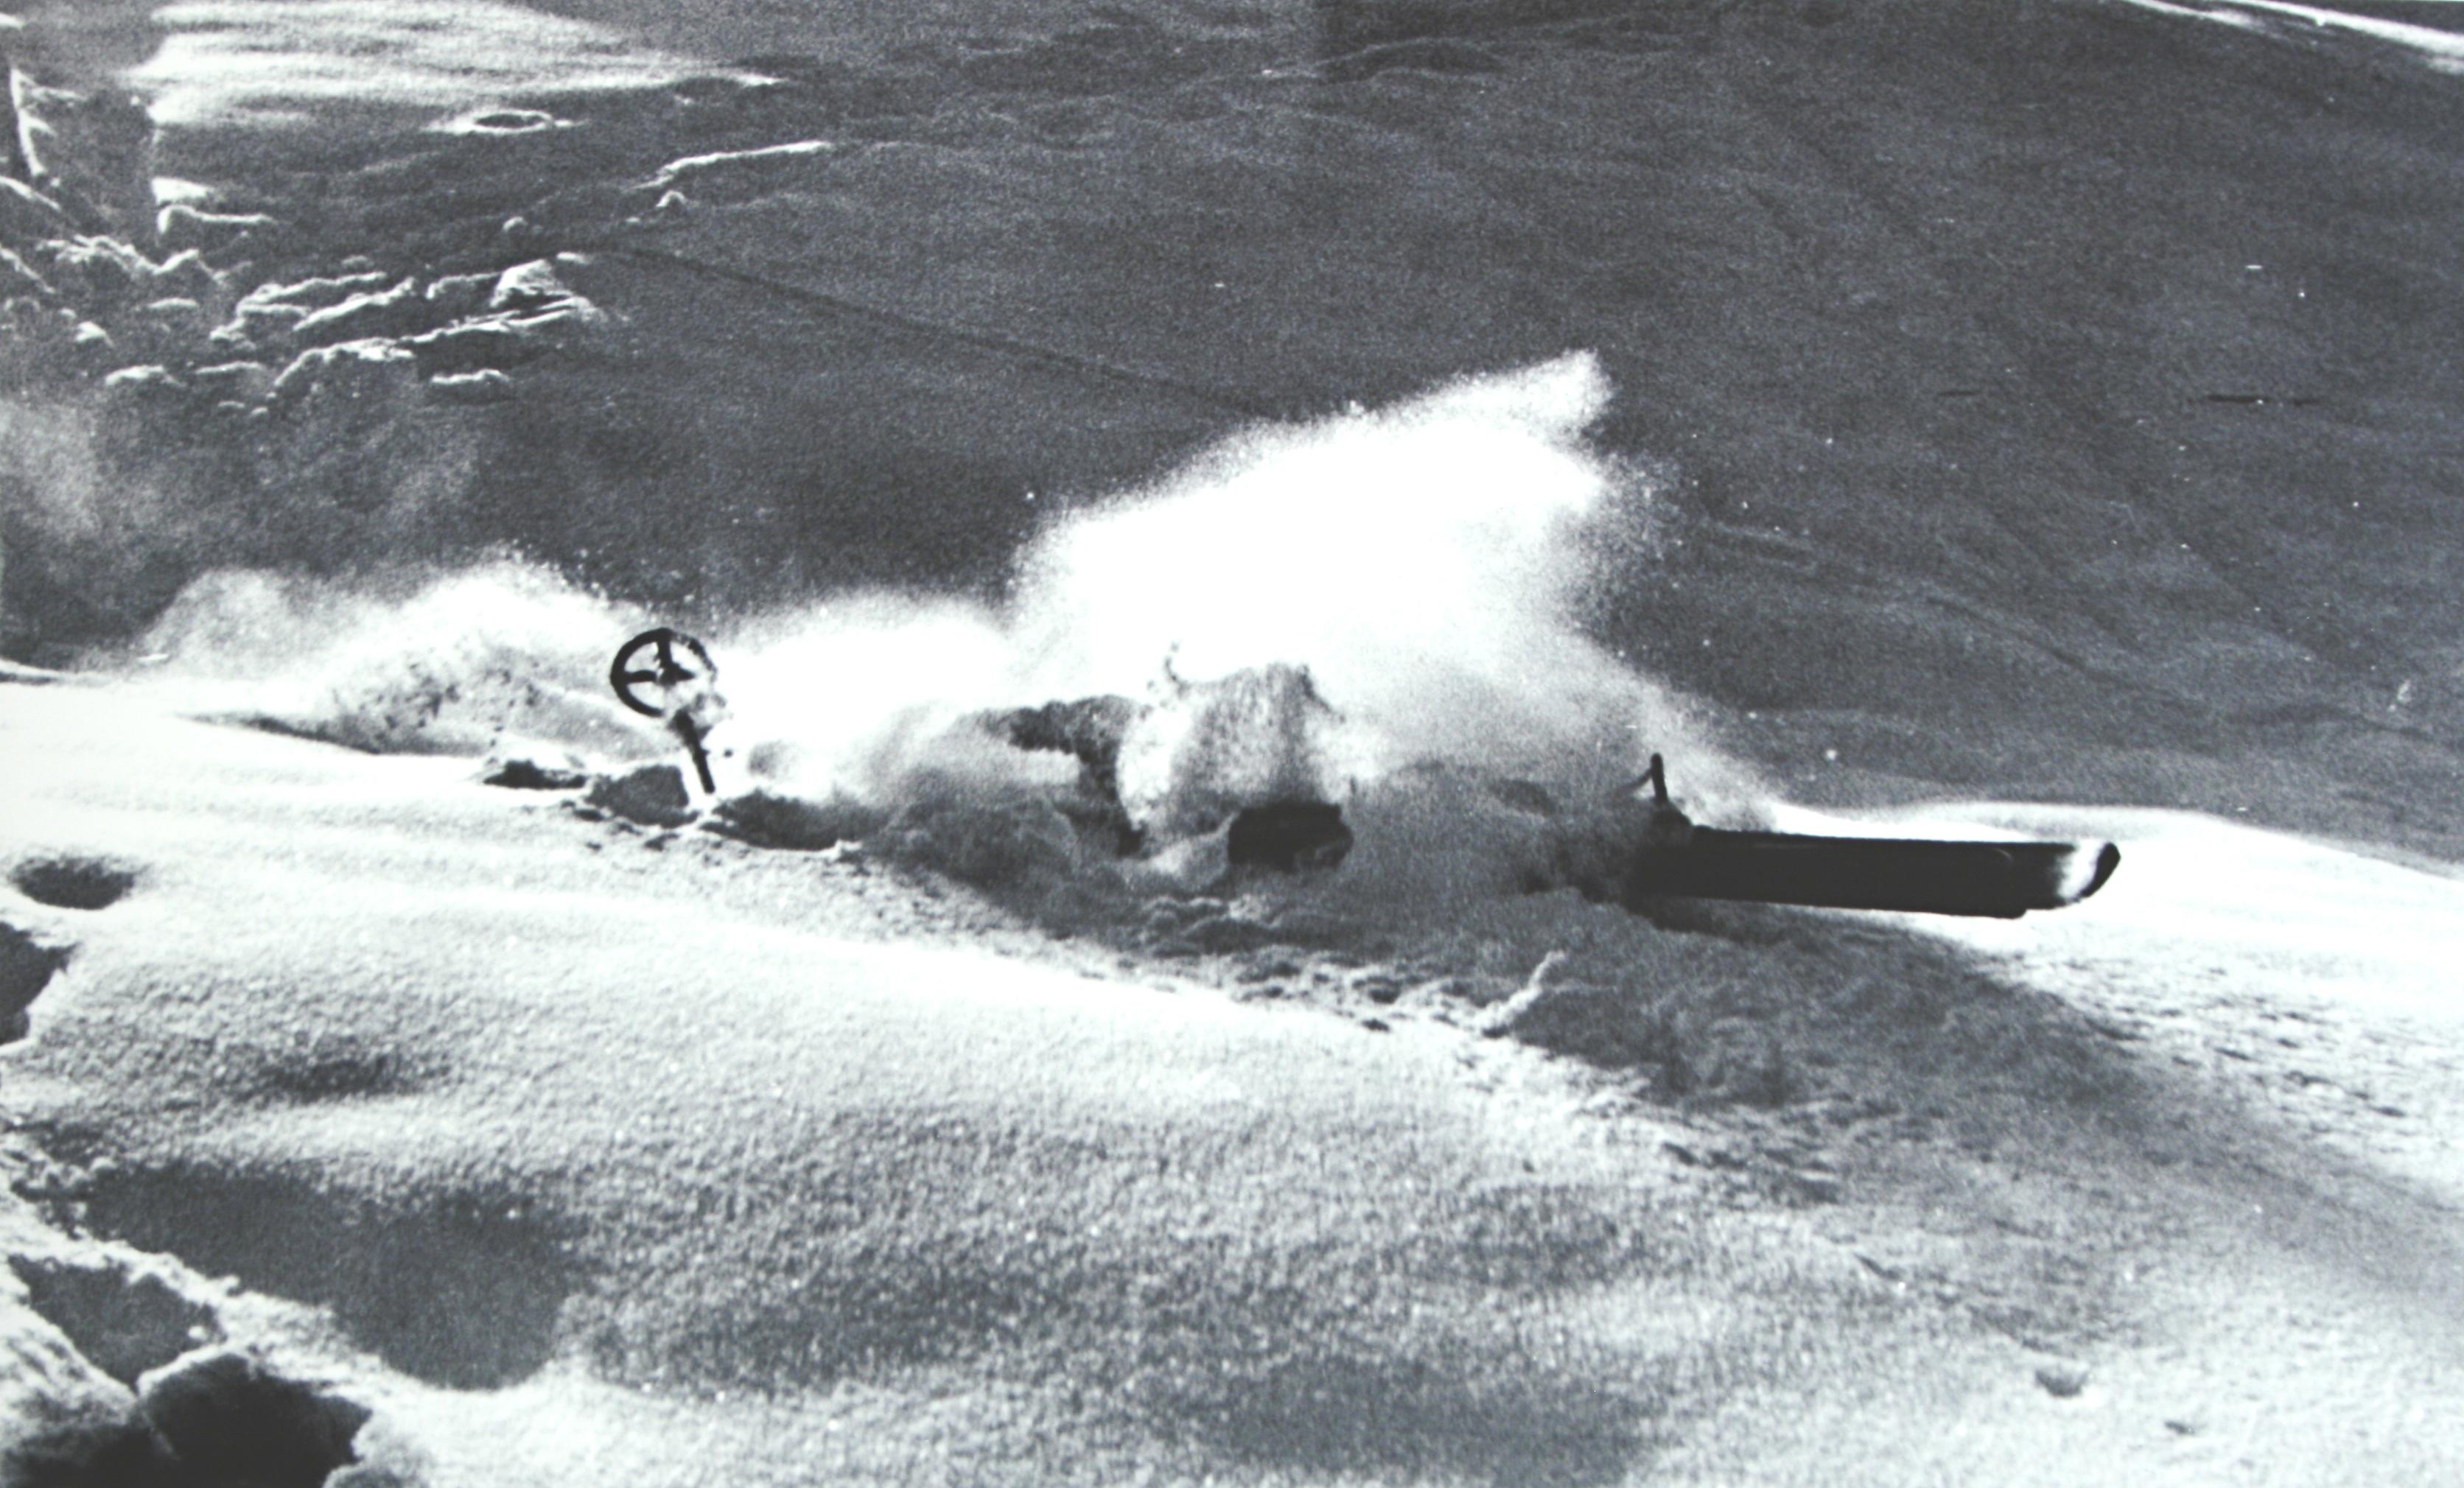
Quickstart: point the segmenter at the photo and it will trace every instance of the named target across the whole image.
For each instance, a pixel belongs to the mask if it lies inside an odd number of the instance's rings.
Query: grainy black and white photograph
[[[2431,1485],[2464,1477],[2464,3],[2368,0],[15,0],[0,58],[0,1484],[8,1488],[1616,1488],[1619,1485]]]

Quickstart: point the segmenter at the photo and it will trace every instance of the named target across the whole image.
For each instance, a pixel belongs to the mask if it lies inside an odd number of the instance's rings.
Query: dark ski
[[[2113,842],[1975,842],[1833,837],[1698,827],[1668,802],[1661,761],[1655,755],[1649,779],[1655,792],[1653,830],[1630,865],[1624,887],[1629,903],[1670,896],[2002,918],[2066,907],[2095,894],[2114,873],[2122,855]]]

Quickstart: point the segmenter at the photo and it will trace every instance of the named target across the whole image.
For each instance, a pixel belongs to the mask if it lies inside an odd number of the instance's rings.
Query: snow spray
[[[1568,797],[1613,790],[1657,750],[1681,760],[1699,800],[1756,795],[1748,773],[1713,749],[1683,700],[1584,635],[1576,612],[1604,552],[1633,554],[1652,518],[1648,481],[1585,443],[1611,392],[1595,358],[1577,353],[1522,370],[1463,380],[1390,407],[1238,433],[1158,484],[1084,507],[1055,521],[1025,547],[1006,603],[890,592],[843,595],[703,632],[723,667],[732,767],[776,789],[893,804],[919,789],[1045,790],[1056,762],[972,739],[952,726],[972,711],[1111,691],[1143,699],[1271,664],[1304,669],[1339,726],[1309,746],[1349,791],[1433,763],[1534,781]],[[511,734],[607,754],[617,733],[642,742],[600,684],[607,648],[655,618],[586,595],[510,558],[379,593],[228,574],[199,583],[151,638],[174,675],[248,676],[304,729],[368,748],[473,749]]]

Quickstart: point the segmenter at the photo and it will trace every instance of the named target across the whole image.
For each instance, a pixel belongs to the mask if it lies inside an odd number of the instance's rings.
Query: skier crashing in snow
[[[1161,684],[1145,702],[1112,693],[975,715],[959,724],[1017,750],[1069,755],[1080,764],[1074,826],[1174,881],[1207,882],[1244,867],[1301,874],[1337,869],[1355,842],[1342,806],[1357,786],[1344,772],[1340,719],[1305,667],[1276,662],[1194,684],[1166,665]],[[1566,886],[1637,910],[1664,898],[1706,898],[2005,918],[2073,904],[2096,892],[2119,866],[2119,849],[2110,842],[1958,842],[1801,835],[1697,825],[1670,798],[1663,760],[1653,755],[1648,772],[1609,803],[1565,810],[1533,781],[1495,781],[1519,806],[1549,819],[1550,864],[1531,887]],[[609,679],[627,707],[662,719],[687,750],[706,793],[714,791],[705,738],[724,714],[708,651],[691,637],[662,628],[635,638],[619,654]]]

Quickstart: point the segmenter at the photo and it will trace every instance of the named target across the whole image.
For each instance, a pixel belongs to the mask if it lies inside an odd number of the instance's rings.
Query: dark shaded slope
[[[2408,755],[2427,777],[2452,776],[2456,642],[2453,376],[2456,186],[2437,149],[2455,106],[2452,81],[2373,51],[2302,47],[2116,11],[2050,8],[1926,18],[1922,35],[1832,27],[1830,55],[1772,54],[1771,76],[1739,87],[1777,151],[1829,188],[1821,209],[1793,196],[1806,275],[1829,274],[1838,293],[1796,323],[1810,334],[1762,437],[1735,432],[1761,453],[1696,507],[1720,524],[1714,546],[1760,546],[1786,612],[1811,602],[1834,646],[1758,648],[1749,696],[1830,706],[1933,690],[1936,719],[1980,701],[1990,717],[2036,717],[2070,738],[2335,759],[2349,769],[2383,752]],[[1917,616],[1877,628],[1869,608],[1826,595],[1818,565],[1838,557],[1899,580]],[[2200,805],[2288,805],[2264,788],[2211,794],[2185,785]],[[1734,677],[1691,657],[1669,663],[1726,691]],[[1791,435],[1805,449],[1798,480],[1775,471]],[[1779,509],[1745,516],[1749,486]]]

